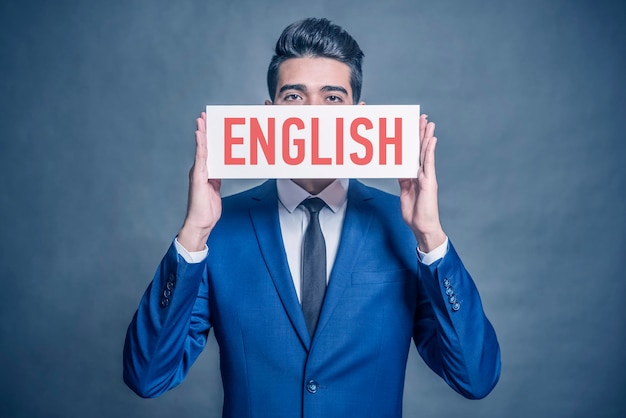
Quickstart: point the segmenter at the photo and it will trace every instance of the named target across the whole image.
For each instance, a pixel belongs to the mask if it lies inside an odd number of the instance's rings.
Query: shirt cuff
[[[449,240],[446,236],[446,240],[442,244],[431,251],[427,253],[422,252],[419,248],[417,248],[418,258],[420,262],[426,265],[430,265],[444,257],[448,251],[448,246]]]
[[[198,263],[204,261],[208,254],[208,248],[205,243],[205,247],[203,250],[195,252],[190,252],[183,247],[178,241],[175,237],[174,244],[176,249],[179,255],[181,255],[186,262],[192,264]]]

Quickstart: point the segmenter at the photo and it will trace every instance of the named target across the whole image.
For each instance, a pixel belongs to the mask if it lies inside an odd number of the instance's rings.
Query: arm
[[[471,277],[464,267],[453,246],[449,243],[447,252],[443,258],[429,265],[419,262],[419,275],[422,288],[418,302],[414,328],[414,340],[420,354],[428,365],[459,393],[469,398],[482,398],[492,390],[498,380],[500,372],[500,352],[494,329],[484,314],[478,292]],[[439,220],[435,163],[435,150],[437,139],[434,135],[435,125],[424,114],[420,118],[420,166],[416,179],[399,179],[402,217],[415,235],[420,250],[427,253],[444,243],[447,239]]]
[[[493,328],[483,310],[479,294],[471,277],[463,265],[453,246],[449,243],[448,253],[441,259],[430,265],[419,263],[419,272],[421,287],[414,325],[414,341],[419,353],[430,368],[443,378],[455,391],[470,399],[479,399],[484,397],[493,389],[499,378],[501,365],[499,345]]]
[[[155,397],[178,385],[184,378],[193,363],[204,347],[210,326],[206,261],[193,264],[187,263],[177,252],[173,243],[160,264],[151,283],[145,293],[128,329],[123,353],[124,379],[127,385],[141,397]]]
[[[128,329],[124,349],[124,381],[141,397],[157,396],[180,383],[203,348],[211,325],[209,315],[208,292],[209,294],[206,260],[196,263],[188,263],[177,251],[173,243],[159,266],[151,283],[145,293]],[[207,167],[206,116],[204,111],[197,120],[195,161],[190,171],[187,215],[178,236],[178,241],[187,251],[198,251],[204,249],[209,235],[221,215],[220,180],[208,179]]]

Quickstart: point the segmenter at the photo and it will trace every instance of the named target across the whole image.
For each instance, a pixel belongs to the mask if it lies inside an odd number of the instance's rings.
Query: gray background
[[[612,1],[321,1],[107,1],[2,1],[0,5],[0,371],[0,416],[5,417],[217,417],[221,410],[221,392],[217,349],[213,339],[182,386],[155,400],[141,400],[125,387],[121,378],[121,352],[126,327],[155,268],[181,224],[185,212],[187,171],[193,159],[194,120],[205,104],[261,104],[266,97],[265,73],[275,39],[288,23],[307,16],[327,16],[351,32],[366,53],[363,98],[371,104],[420,104],[438,125],[437,165],[443,224],[480,288],[487,314],[497,330],[504,358],[500,383],[486,400],[467,401],[452,391],[414,356],[409,361],[405,392],[405,416],[524,417],[626,417],[625,281],[622,272],[626,251],[624,138],[626,51],[626,5]],[[225,182],[226,194],[250,183]],[[384,189],[395,190],[395,182],[373,181]]]

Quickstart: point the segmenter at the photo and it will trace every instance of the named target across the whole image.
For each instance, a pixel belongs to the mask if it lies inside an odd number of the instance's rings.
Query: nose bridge
[[[322,94],[318,93],[314,93],[309,95],[308,99],[306,104],[311,105],[320,105],[324,104],[324,98]]]

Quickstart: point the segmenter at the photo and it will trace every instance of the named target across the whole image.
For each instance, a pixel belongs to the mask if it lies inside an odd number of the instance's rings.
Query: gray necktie
[[[310,221],[304,235],[302,250],[302,272],[301,299],[302,307],[307,327],[311,336],[315,333],[317,323],[323,302],[326,289],[326,249],[324,237],[321,230],[319,220],[319,211],[326,206],[325,202],[319,198],[312,198],[303,200],[300,205],[305,207],[310,212]]]

